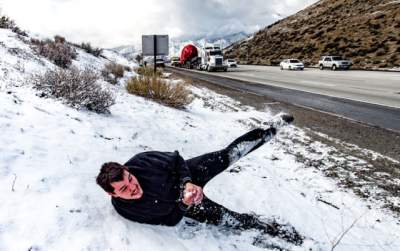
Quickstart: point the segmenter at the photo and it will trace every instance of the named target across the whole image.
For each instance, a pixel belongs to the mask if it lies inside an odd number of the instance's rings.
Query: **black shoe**
[[[262,231],[272,236],[277,237],[287,241],[288,242],[292,243],[295,245],[299,246],[303,244],[304,238],[303,236],[298,233],[296,229],[292,226],[287,224],[280,224],[273,220],[272,221],[267,223],[262,223],[265,227]]]
[[[268,125],[271,127],[278,129],[282,127],[292,123],[294,121],[294,117],[291,115],[286,113],[282,113],[282,114],[275,115],[272,119],[272,120],[266,123]]]
[[[283,114],[280,116],[282,120],[286,122],[288,124],[292,123],[294,121],[294,117],[290,114]]]

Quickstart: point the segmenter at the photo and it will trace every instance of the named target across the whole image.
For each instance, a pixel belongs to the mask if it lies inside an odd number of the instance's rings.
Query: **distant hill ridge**
[[[364,69],[400,67],[400,0],[322,0],[295,14],[279,21],[255,33],[253,38],[235,43],[225,49],[225,53],[227,57],[235,58],[245,64],[254,64],[277,65],[283,58],[299,58],[309,65],[315,65],[322,55],[332,54],[344,56],[353,60],[356,68]]]
[[[171,40],[170,45],[170,54],[171,56],[175,56],[179,55],[182,48],[186,45],[190,43],[200,48],[204,46],[206,44],[212,44],[217,45],[222,47],[220,48],[225,48],[236,42],[241,41],[249,37],[249,34],[248,34],[244,32],[239,32],[235,33],[222,36],[199,37],[189,40],[183,40],[175,39]]]

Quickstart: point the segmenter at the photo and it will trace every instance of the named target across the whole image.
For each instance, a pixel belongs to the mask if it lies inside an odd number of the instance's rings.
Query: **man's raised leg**
[[[285,224],[279,224],[274,219],[270,220],[262,221],[255,215],[251,214],[239,213],[230,210],[205,197],[204,198],[201,204],[191,207],[185,214],[186,217],[193,219],[197,221],[224,227],[231,229],[242,231],[245,230],[257,230],[274,237],[278,237],[296,245],[301,245],[304,239],[292,226]]]
[[[206,154],[187,160],[186,162],[192,174],[193,183],[202,187],[211,179],[226,169],[232,164],[244,156],[258,148],[273,138],[276,133],[276,128],[263,129],[259,128],[251,131],[234,140],[229,146],[219,151]]]

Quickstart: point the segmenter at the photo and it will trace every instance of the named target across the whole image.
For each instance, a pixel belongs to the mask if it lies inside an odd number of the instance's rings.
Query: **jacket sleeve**
[[[152,218],[150,217],[146,217],[145,214],[138,215],[131,212],[131,210],[120,207],[118,207],[114,205],[115,210],[117,211],[119,215],[123,216],[124,218],[129,220],[132,221],[140,223],[145,223],[152,224],[148,222],[151,222]]]
[[[164,217],[162,219],[158,224],[169,226],[174,226],[178,224],[180,222],[184,215],[185,211],[183,211],[180,207],[176,207],[171,213]],[[153,223],[156,224],[158,223]]]
[[[184,185],[184,184],[190,181],[191,183],[192,179],[191,174],[186,162],[180,155],[178,151],[175,151],[174,153],[176,157],[175,166],[175,170],[177,173],[179,177],[179,182],[181,189]]]
[[[178,151],[173,152],[176,156],[176,158],[175,169],[179,177],[179,187],[180,193],[178,201],[178,206],[181,211],[185,212],[191,207],[185,204],[184,204],[182,200],[183,200],[185,185],[188,182],[192,182],[192,178],[191,175],[190,170],[186,162],[180,155]]]
[[[117,207],[115,207],[116,211],[122,216],[126,219],[136,222],[146,224],[157,225],[174,226],[179,223],[182,218],[183,218],[185,211],[180,208],[181,207],[176,207],[168,214],[164,216],[162,216],[152,217],[145,214],[138,215],[131,212],[131,210]]]

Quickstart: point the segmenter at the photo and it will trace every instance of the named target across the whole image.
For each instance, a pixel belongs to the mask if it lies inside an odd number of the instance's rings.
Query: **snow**
[[[253,231],[246,231],[239,234],[222,231],[216,227],[203,224],[188,225],[183,221],[175,227],[153,226],[131,222],[119,216],[113,209],[108,196],[94,182],[101,164],[107,161],[124,162],[137,153],[149,150],[171,151],[178,150],[186,159],[227,146],[233,140],[250,129],[251,121],[268,121],[273,117],[269,110],[259,111],[204,88],[190,87],[197,98],[184,110],[176,110],[137,96],[126,94],[122,83],[108,87],[115,92],[116,104],[112,106],[108,116],[70,108],[58,101],[38,97],[28,82],[30,75],[54,67],[49,61],[34,54],[31,49],[10,31],[0,29],[0,128],[1,132],[0,163],[0,250],[140,250],[144,251],[163,250],[208,250],[266,250],[250,244],[257,233]],[[304,130],[291,126],[282,129],[274,139],[234,164],[230,169],[241,172],[225,172],[215,178],[205,188],[205,195],[237,212],[255,212],[265,218],[276,217],[279,221],[289,223],[309,239],[302,247],[286,246],[291,250],[330,250],[343,233],[354,223],[334,250],[400,250],[400,223],[398,218],[376,206],[372,206],[352,193],[338,188],[334,181],[324,176],[319,170],[304,167],[289,150],[302,151],[310,157],[314,157],[295,141],[306,139]],[[100,70],[107,60],[95,58],[80,50],[74,65],[82,68],[88,66]],[[120,63],[131,65],[132,63],[112,52],[106,51],[105,55]],[[322,154],[328,154],[331,149],[318,141],[314,143]],[[18,48],[19,54],[11,54],[9,48]]]
[[[136,67],[138,66],[136,62],[130,61],[127,58],[123,57],[114,51],[112,50],[103,50],[102,55],[103,55],[108,59],[118,64],[124,65],[125,66]]]

